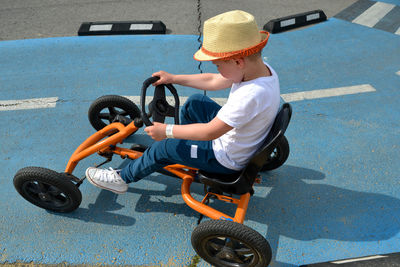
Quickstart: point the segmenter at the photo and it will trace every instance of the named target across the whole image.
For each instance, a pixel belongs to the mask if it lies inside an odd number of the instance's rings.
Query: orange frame
[[[177,164],[164,167],[164,169],[177,176],[182,179],[181,193],[184,200],[187,205],[198,212],[212,219],[219,220],[229,220],[243,224],[250,198],[250,193],[242,194],[239,199],[209,192],[201,202],[194,199],[190,193],[190,187],[196,174],[197,169]],[[115,146],[119,143],[122,143],[124,139],[138,130],[133,121],[125,127],[122,123],[116,122],[105,127],[92,135],[79,146],[72,155],[68,162],[65,172],[71,175],[79,161],[95,153],[103,154],[110,152],[119,155],[123,158],[137,159],[144,153]],[[222,201],[232,203],[237,205],[236,211],[234,217],[232,217],[204,204],[209,196],[213,196]]]

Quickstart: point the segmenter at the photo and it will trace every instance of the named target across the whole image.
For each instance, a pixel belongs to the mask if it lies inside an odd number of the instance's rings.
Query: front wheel
[[[192,245],[199,256],[212,265],[223,267],[266,267],[270,263],[272,255],[271,249],[266,239],[254,230],[242,224],[230,221],[210,220],[202,223],[194,229],[191,239]]]
[[[106,95],[100,97],[93,102],[89,108],[88,113],[88,117],[91,124],[95,130],[100,130],[106,126],[112,123],[117,116],[123,116],[131,119],[140,118],[141,114],[139,108],[130,100],[122,96],[116,95]]]
[[[45,168],[37,167],[27,167],[18,171],[14,177],[14,185],[19,194],[28,201],[37,206],[44,209],[57,212],[70,212],[78,208],[81,202],[82,198],[81,192],[75,184],[63,174]]]

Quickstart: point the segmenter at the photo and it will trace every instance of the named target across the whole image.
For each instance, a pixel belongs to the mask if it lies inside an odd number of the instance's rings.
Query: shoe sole
[[[113,189],[107,188],[103,186],[98,184],[92,180],[89,176],[87,172],[87,169],[85,173],[86,177],[91,184],[102,189],[104,189],[112,192],[118,194],[123,194],[127,192],[127,190],[125,191],[118,191]]]

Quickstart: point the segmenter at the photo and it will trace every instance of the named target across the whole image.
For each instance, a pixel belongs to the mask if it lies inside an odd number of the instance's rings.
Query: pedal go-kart
[[[275,120],[272,128],[262,146],[250,160],[244,169],[236,174],[223,176],[219,174],[208,173],[186,166],[176,164],[164,167],[161,173],[182,179],[181,193],[184,200],[188,206],[200,213],[199,224],[194,230],[191,237],[192,246],[199,256],[209,263],[215,266],[247,266],[266,267],[271,261],[271,249],[266,239],[259,233],[243,224],[250,198],[253,193],[253,185],[260,180],[259,172],[277,168],[285,162],[289,154],[289,144],[284,134],[291,117],[291,106],[286,102],[281,108]],[[141,93],[141,112],[133,102],[126,98],[115,95],[103,96],[94,101],[89,109],[89,121],[97,131],[79,146],[71,156],[64,172],[57,172],[49,169],[38,167],[26,167],[18,171],[15,176],[13,182],[18,193],[28,201],[37,206],[55,212],[71,212],[79,207],[82,197],[79,187],[83,182],[85,178],[79,179],[72,174],[79,161],[95,153],[107,159],[99,166],[111,161],[113,155],[117,154],[123,158],[136,159],[141,156],[146,147],[136,143],[129,149],[116,146],[144,125],[152,125],[151,121],[164,122],[166,117],[174,117],[175,124],[179,124],[179,98],[173,84],[160,85],[155,88],[152,102],[148,105],[149,115],[145,110],[146,89],[159,78],[151,77],[144,82]],[[207,205],[210,199],[220,200],[237,205],[235,213],[232,217]],[[190,187],[193,182],[199,182],[205,185],[205,197],[201,202],[191,196]],[[174,106],[170,105],[166,100],[165,87],[167,87],[174,97]],[[200,222],[202,216],[206,216],[212,219]]]

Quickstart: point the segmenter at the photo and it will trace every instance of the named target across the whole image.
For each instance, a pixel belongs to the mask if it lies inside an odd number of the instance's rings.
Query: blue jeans
[[[128,183],[137,181],[159,170],[168,165],[175,164],[180,164],[214,173],[231,174],[238,171],[229,169],[221,165],[215,157],[212,147],[212,141],[199,141],[176,139],[164,139],[153,144],[144,152],[142,157],[132,161],[125,167],[121,171],[121,176],[124,181]],[[202,123],[206,123],[212,120],[217,114],[221,106],[206,96],[199,94],[195,94],[190,97],[182,107],[180,116],[181,124]]]

